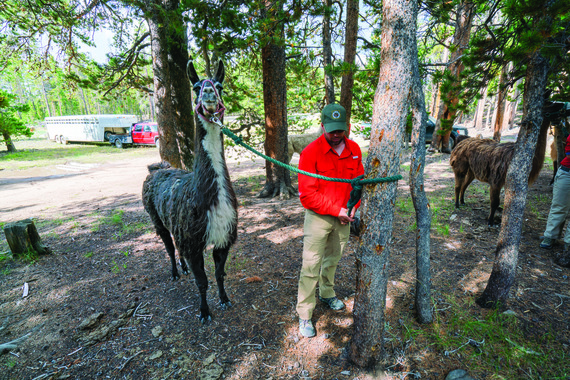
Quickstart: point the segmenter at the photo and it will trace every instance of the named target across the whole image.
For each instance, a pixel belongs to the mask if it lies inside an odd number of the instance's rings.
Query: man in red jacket
[[[565,157],[560,163],[559,167],[554,180],[552,202],[544,234],[544,238],[540,244],[540,248],[550,249],[553,247],[555,240],[561,237],[566,220],[570,212],[570,136],[569,134],[565,147]],[[570,223],[568,223],[564,237],[564,247],[562,253],[558,253],[555,258],[555,262],[560,265],[566,267],[570,267]]]
[[[346,305],[336,297],[334,289],[334,278],[337,266],[349,236],[350,226],[360,202],[353,208],[350,216],[346,207],[352,186],[348,183],[327,181],[299,174],[299,192],[301,202],[305,209],[303,261],[299,282],[297,309],[299,317],[299,333],[306,337],[312,337],[316,335],[315,329],[311,320],[313,311],[316,305],[316,288],[319,284],[319,299],[333,310],[342,310]],[[364,173],[361,150],[356,143],[345,136],[348,131],[345,108],[337,104],[329,104],[323,108],[321,115],[321,127],[324,133],[304,149],[300,156],[299,169],[308,172],[332,178],[352,179]]]

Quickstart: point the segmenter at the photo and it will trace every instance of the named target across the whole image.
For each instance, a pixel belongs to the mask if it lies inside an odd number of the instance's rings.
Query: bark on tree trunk
[[[400,157],[408,110],[411,87],[411,72],[412,60],[418,58],[413,56],[416,28],[417,2],[404,0],[388,0],[383,3],[381,64],[374,102],[370,146],[366,163],[366,178],[375,178],[396,175],[399,171]],[[349,357],[351,361],[362,367],[374,366],[381,358],[383,353],[383,335],[390,240],[392,233],[397,184],[390,182],[365,187],[362,202],[362,226],[361,241],[356,252],[357,281],[354,311],[354,334],[349,346]]]
[[[515,86],[515,91],[513,97],[512,97],[514,101],[510,102],[510,106],[508,114],[509,115],[508,120],[507,128],[510,130],[514,128],[514,122],[516,117],[519,99],[519,94],[520,92],[518,87],[515,82],[514,88]]]
[[[424,189],[424,177],[426,146],[425,141],[425,126],[427,122],[427,115],[425,111],[425,99],[419,71],[419,63],[417,57],[417,44],[415,40],[411,47],[413,49],[412,60],[411,102],[410,106],[413,118],[411,163],[410,168],[410,190],[416,213],[416,279],[415,308],[419,323],[431,323],[433,319],[431,297],[430,250],[430,239],[431,217],[429,202]]]
[[[496,142],[500,142],[504,116],[505,112],[505,106],[506,96],[508,92],[508,88],[506,87],[507,77],[507,73],[510,65],[504,65],[501,71],[499,81],[499,88],[497,96],[497,102],[495,118],[494,125],[494,133],[493,138]]]
[[[509,291],[515,280],[524,211],[528,188],[528,180],[539,134],[539,130],[543,120],[543,113],[544,95],[549,67],[547,60],[538,53],[535,53],[528,65],[526,74],[524,95],[523,118],[517,140],[515,152],[507,173],[505,188],[505,197],[502,224],[495,256],[492,272],[483,294],[476,300],[481,307],[502,307],[506,305]]]
[[[493,106],[494,102],[494,98],[492,97],[488,107],[485,119],[485,124],[484,128],[485,130],[490,129],[491,123],[491,113]]]
[[[441,148],[441,152],[450,153],[449,144],[449,139],[457,111],[457,106],[459,103],[459,95],[461,91],[460,77],[464,67],[461,57],[468,46],[472,22],[476,7],[472,2],[467,0],[459,3],[456,13],[457,26],[456,24],[453,40],[453,44],[455,48],[451,53],[450,58],[451,63],[448,68],[450,74],[456,81],[452,86],[451,90],[446,94],[441,105],[432,138],[430,150],[435,151]]]
[[[327,105],[335,102],[335,96],[334,83],[332,75],[328,72],[327,68],[332,67],[332,52],[331,41],[330,18],[332,4],[332,0],[325,0],[325,5],[327,9],[325,12],[323,19],[323,61],[324,67],[325,89],[325,96]]]
[[[269,42],[262,50],[263,87],[265,118],[265,140],[264,147],[266,155],[283,163],[288,163],[288,153],[287,138],[288,134],[285,59],[285,51],[283,47]],[[288,199],[297,193],[291,184],[290,172],[286,169],[266,160],[266,183],[259,195],[260,198],[280,196],[281,199]]]
[[[188,62],[188,46],[185,25],[179,9],[179,0],[149,0],[145,10],[151,36],[153,63],[156,108],[158,125],[160,137],[160,154],[162,160],[169,162],[171,166],[188,170],[192,169],[194,152],[194,138],[195,128],[192,107],[191,87],[186,74],[186,66]]]
[[[479,130],[483,130],[483,119],[485,108],[486,101],[487,97],[488,88],[487,86],[482,90],[483,92],[483,96],[478,102],[476,114],[474,122],[475,129]]]
[[[344,58],[344,62],[351,65],[350,71],[343,75],[341,84],[340,103],[346,110],[346,122],[350,125],[350,120],[353,96],[354,76],[354,71],[356,68],[354,64],[355,60],[357,44],[358,28],[359,4],[359,0],[347,0],[347,9],[345,35]]]
[[[13,153],[17,151],[17,150],[13,142],[9,133],[5,131],[2,131],[3,138],[5,142],[7,149],[7,151]]]

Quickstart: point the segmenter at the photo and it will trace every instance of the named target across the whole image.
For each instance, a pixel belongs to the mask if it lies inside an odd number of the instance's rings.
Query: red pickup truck
[[[154,145],[158,146],[159,142],[159,138],[157,126],[157,122],[140,122],[142,123],[137,123],[132,126],[131,132],[134,144],[141,144]]]
[[[159,136],[156,122],[142,122],[133,124],[130,130],[130,134],[109,134],[106,138],[110,143],[118,148],[122,148],[129,145],[154,145],[158,147],[159,143]]]

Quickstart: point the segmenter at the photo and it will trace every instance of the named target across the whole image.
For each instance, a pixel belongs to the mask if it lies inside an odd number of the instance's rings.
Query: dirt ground
[[[318,305],[314,317],[318,335],[310,340],[298,336],[295,309],[297,279],[301,263],[303,209],[298,200],[257,199],[265,175],[262,163],[230,163],[230,170],[239,201],[239,237],[227,266],[226,288],[234,307],[226,311],[219,308],[211,258],[206,262],[210,281],[209,303],[215,319],[204,326],[197,319],[199,301],[192,274],[171,282],[169,259],[142,206],[140,194],[148,164],[159,160],[156,151],[149,149],[143,158],[89,165],[70,162],[58,167],[0,173],[0,210],[2,223],[33,217],[44,243],[55,252],[31,264],[10,260],[0,263],[0,344],[30,334],[21,347],[0,356],[0,379],[405,379],[443,379],[451,369],[463,368],[479,379],[495,378],[494,374],[466,368],[461,355],[450,355],[404,338],[403,325],[414,325],[415,237],[412,229],[413,213],[400,207],[396,214],[391,250],[386,317],[393,339],[386,339],[386,358],[381,370],[362,370],[347,363],[344,349],[351,336],[355,278],[354,251],[358,240],[352,236],[338,269],[336,291],[348,307],[338,314]],[[520,250],[517,280],[512,288],[509,309],[518,316],[529,335],[554,334],[556,343],[568,351],[570,344],[569,316],[570,310],[569,270],[553,264],[554,251],[538,249],[539,238],[545,225],[551,198],[551,167],[545,166],[537,182],[530,189]],[[448,295],[473,299],[484,289],[491,269],[499,229],[486,227],[485,220],[489,208],[488,191],[468,191],[467,206],[446,217],[449,234],[432,233],[432,264],[433,298],[443,310]],[[428,196],[453,202],[453,177],[446,154],[430,154],[426,169],[426,189]],[[399,184],[398,204],[410,203],[406,172]],[[486,312],[472,305],[472,314],[482,317]],[[23,284],[28,284],[29,294],[23,298]],[[0,251],[9,249],[3,240]]]

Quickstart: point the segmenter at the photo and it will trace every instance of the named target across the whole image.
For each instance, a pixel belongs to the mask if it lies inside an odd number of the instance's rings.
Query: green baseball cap
[[[338,104],[332,103],[324,107],[321,113],[321,121],[324,126],[326,132],[329,133],[340,130],[348,131],[346,120],[346,111],[344,107]]]

